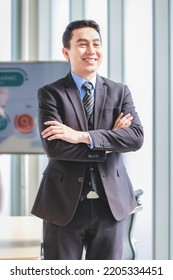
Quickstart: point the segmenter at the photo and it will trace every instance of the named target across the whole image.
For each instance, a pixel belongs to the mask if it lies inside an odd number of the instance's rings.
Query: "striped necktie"
[[[84,106],[87,116],[88,120],[91,116],[93,111],[94,101],[94,94],[92,90],[92,86],[93,87],[91,82],[86,81],[82,86],[82,88],[84,88],[86,92],[85,97],[84,95],[83,102]]]

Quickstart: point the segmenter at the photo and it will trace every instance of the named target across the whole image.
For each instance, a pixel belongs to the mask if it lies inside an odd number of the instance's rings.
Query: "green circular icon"
[[[6,128],[8,124],[9,120],[9,118],[7,114],[5,113],[4,115],[0,115],[0,130],[2,130]]]

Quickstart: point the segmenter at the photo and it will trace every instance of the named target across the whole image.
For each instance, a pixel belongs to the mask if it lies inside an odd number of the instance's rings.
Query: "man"
[[[45,86],[38,91],[39,116],[39,127],[44,150],[49,158],[49,162],[44,174],[33,208],[32,213],[44,220],[44,229],[43,233],[44,245],[44,258],[48,259],[69,260],[81,259],[84,245],[86,249],[86,259],[121,259],[123,248],[123,221],[136,206],[133,190],[122,159],[121,153],[139,150],[143,142],[143,130],[132,100],[131,94],[127,86],[112,81],[97,74],[97,70],[101,63],[103,55],[101,38],[99,26],[93,20],[80,20],[69,23],[63,35],[63,53],[71,66],[71,71],[67,76],[51,84]],[[83,85],[85,81],[90,81],[89,85]]]

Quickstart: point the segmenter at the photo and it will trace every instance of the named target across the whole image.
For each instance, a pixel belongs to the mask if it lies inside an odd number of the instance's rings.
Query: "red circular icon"
[[[32,131],[34,125],[34,121],[32,117],[28,114],[23,114],[19,115],[16,115],[14,119],[14,124],[17,130],[23,133],[28,133]]]

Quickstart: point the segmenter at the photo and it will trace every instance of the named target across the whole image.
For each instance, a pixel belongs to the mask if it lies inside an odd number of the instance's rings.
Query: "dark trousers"
[[[80,201],[75,214],[70,223],[64,226],[58,226],[45,221],[44,222],[43,234],[44,250],[44,259],[49,260],[79,260],[82,258],[83,248],[85,247],[86,254],[85,255],[85,259],[92,260],[114,260],[122,258],[123,246],[123,222],[118,222],[114,219],[107,202],[101,199],[88,199],[86,198],[82,201]]]

